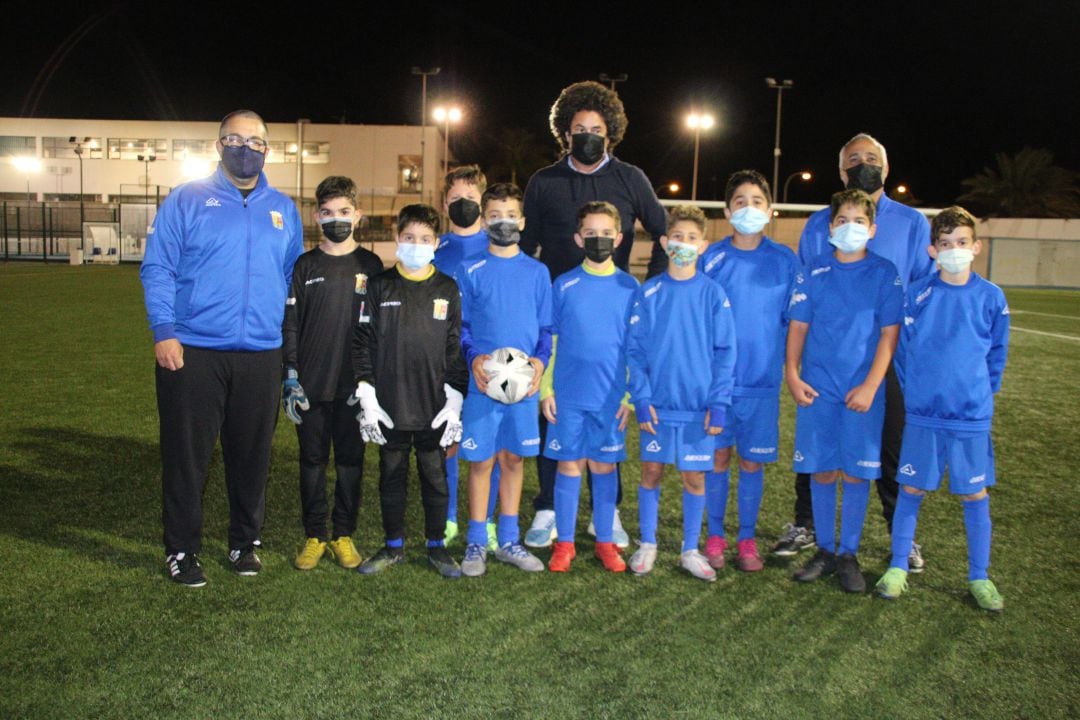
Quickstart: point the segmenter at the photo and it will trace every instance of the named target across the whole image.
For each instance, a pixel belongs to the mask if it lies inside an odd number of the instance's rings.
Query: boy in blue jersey
[[[470,385],[463,412],[464,436],[460,451],[469,464],[469,521],[466,552],[460,569],[466,576],[478,576],[486,572],[487,514],[491,471],[497,459],[501,470],[496,558],[527,571],[543,571],[544,565],[519,542],[518,510],[523,481],[523,457],[539,454],[538,401],[536,395],[551,352],[551,286],[547,268],[519,250],[520,232],[524,224],[521,189],[506,182],[487,188],[481,202],[483,222],[489,237],[488,253],[470,264],[462,266],[457,275],[462,301],[462,349],[471,372]],[[511,346],[529,354],[535,373],[527,398],[513,404],[502,404],[486,396],[488,377],[482,367],[495,349]]]
[[[717,574],[697,549],[705,506],[705,472],[712,468],[717,435],[723,431],[732,396],[736,350],[735,325],[730,303],[722,287],[697,270],[698,255],[706,248],[705,217],[701,209],[683,204],[670,210],[667,235],[660,240],[670,262],[666,272],[650,279],[638,290],[629,322],[628,362],[630,390],[641,431],[641,484],[638,490],[641,543],[628,564],[637,576],[651,572],[656,558],[660,483],[666,463],[677,466],[683,483],[683,539],[680,565],[698,579],[714,581]]]
[[[558,538],[549,563],[550,571],[567,572],[576,554],[574,540],[582,472],[587,462],[592,475],[593,521],[596,532],[595,554],[609,572],[624,572],[626,565],[613,538],[617,485],[616,463],[625,460],[625,431],[631,408],[622,402],[626,395],[626,352],[627,322],[639,284],[636,279],[614,266],[613,253],[622,241],[620,212],[608,202],[592,201],[579,208],[575,244],[586,252],[583,265],[559,276],[553,286],[552,354],[541,387],[541,408],[549,424],[544,455],[558,462],[555,489],[555,509]]]
[[[793,577],[808,583],[835,571],[845,592],[865,592],[865,584],[856,557],[866,513],[870,482],[880,477],[880,448],[884,411],[884,378],[895,351],[903,307],[902,283],[892,262],[867,251],[866,244],[875,234],[875,204],[863,190],[847,190],[834,194],[831,201],[833,255],[823,255],[803,269],[792,295],[786,354],[786,381],[797,408],[794,472],[812,474],[811,497],[819,550]],[[844,490],[838,550],[835,533],[838,478],[843,480]]]
[[[739,523],[735,564],[740,571],[757,572],[764,568],[756,543],[756,525],[763,492],[764,464],[776,462],[779,430],[779,391],[781,386],[788,303],[799,268],[794,252],[763,235],[771,216],[771,194],[767,180],[757,171],[745,170],[734,173],[727,181],[725,214],[735,233],[708,248],[700,261],[704,273],[719,283],[731,300],[739,351],[736,360],[732,408],[722,433],[718,435],[713,470],[705,475],[708,530],[704,555],[714,569],[724,568],[726,544],[724,522],[729,491],[730,464],[734,445],[739,453],[738,513]]]
[[[440,237],[433,264],[442,273],[454,277],[461,264],[480,256],[487,250],[488,238],[481,219],[480,201],[487,186],[486,177],[477,165],[466,165],[454,169],[446,174],[444,184],[444,212],[448,215],[450,230]],[[459,469],[457,459],[455,455],[446,458],[446,475],[449,492],[449,500],[445,538],[448,543],[458,536],[457,512]],[[493,483],[497,473],[496,469],[493,473]]]
[[[980,608],[999,613],[1005,604],[987,573],[990,558],[991,526],[987,488],[996,482],[991,430],[995,393],[999,391],[1006,360],[1009,331],[1009,310],[1002,290],[971,271],[971,262],[982,246],[975,236],[975,220],[965,209],[953,206],[942,211],[932,222],[930,254],[935,260],[940,272],[911,286],[895,365],[905,396],[906,420],[898,472],[902,479],[893,525],[891,566],[876,585],[879,596],[893,600],[907,589],[908,561],[923,495],[938,488],[947,467],[950,492],[961,497],[968,545],[969,589]]]

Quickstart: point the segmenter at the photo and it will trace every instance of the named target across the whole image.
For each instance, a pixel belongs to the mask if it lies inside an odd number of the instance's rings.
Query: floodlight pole
[[[144,162],[144,232],[149,230],[149,179],[148,168],[150,163],[156,161],[157,157],[153,154],[141,154],[137,156],[138,160]]]
[[[628,75],[625,73],[621,73],[613,75],[610,75],[606,73],[600,73],[598,77],[601,82],[609,83],[611,91],[616,91],[616,84],[620,82],[624,82],[628,80]]]
[[[781,153],[780,136],[781,138],[781,121],[782,91],[789,90],[793,87],[793,81],[789,79],[778,81],[774,78],[765,78],[766,87],[777,90],[776,125],[774,151],[773,183],[772,186],[774,193],[777,187],[779,179],[779,165]]]
[[[411,74],[422,76],[422,97],[421,120],[421,167],[419,187],[421,201],[423,200],[425,173],[426,175],[426,138],[427,116],[426,112],[427,92],[427,79],[429,75],[433,76],[438,74],[441,70],[441,67],[432,67],[425,70],[419,67],[411,67]]]

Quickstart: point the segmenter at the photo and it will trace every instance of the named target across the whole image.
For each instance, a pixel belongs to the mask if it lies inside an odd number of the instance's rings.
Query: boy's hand
[[[854,411],[864,413],[868,411],[872,405],[878,388],[868,383],[862,383],[848,392],[845,397],[845,403],[847,408]]]
[[[621,432],[625,431],[629,421],[629,417],[632,410],[632,406],[627,404],[621,404],[615,416],[619,422],[618,427],[618,431]]]
[[[531,383],[526,397],[530,397],[536,394],[539,390],[544,372],[544,365],[542,361],[535,357],[529,357],[529,363],[534,367],[534,377]]]
[[[658,418],[654,407],[650,403],[649,408],[649,413],[652,420],[639,422],[639,426],[640,430],[654,435],[658,434],[653,426],[658,425]]]
[[[705,416],[704,429],[706,430],[707,434],[713,436],[721,434],[724,431],[722,426],[710,426],[711,415],[711,411],[707,410]]]
[[[483,354],[476,357],[472,364],[472,373],[478,389],[482,393],[486,393],[489,378],[483,368],[483,363],[492,358],[491,354]]]
[[[798,375],[792,374],[788,376],[787,383],[788,388],[796,404],[803,407],[807,407],[811,405],[819,393],[807,383],[803,382]]]
[[[541,410],[544,416],[550,424],[556,424],[556,416],[557,412],[555,399],[554,395],[552,395],[540,401]]]

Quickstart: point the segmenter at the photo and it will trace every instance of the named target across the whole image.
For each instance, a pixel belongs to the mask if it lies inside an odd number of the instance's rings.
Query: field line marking
[[[1023,314],[1066,319],[1080,320],[1080,316],[1047,313],[1034,311],[1020,310],[1010,308],[1010,314]]]
[[[1080,341],[1080,337],[1046,332],[1028,329],[1015,326],[1011,326],[1010,330],[1024,332],[1042,336],[1044,336],[1075,341]]]

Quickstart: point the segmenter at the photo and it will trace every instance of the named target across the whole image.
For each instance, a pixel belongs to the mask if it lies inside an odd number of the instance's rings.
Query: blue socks
[[[519,542],[519,526],[518,515],[505,515],[499,514],[497,522],[497,541],[500,547],[511,544]]]
[[[427,548],[431,549],[432,548],[441,547],[445,547],[445,542],[441,539],[437,539],[433,540],[429,539],[427,542]]]
[[[459,473],[459,469],[457,457],[446,459],[444,464],[448,490],[448,501],[447,518],[448,522],[457,522],[457,516],[458,491]]]
[[[858,550],[865,519],[869,497],[870,481],[860,480],[856,482],[842,481],[843,487],[843,498],[841,510],[840,537],[840,545],[838,554],[855,555]]]
[[[477,521],[469,519],[466,537],[467,544],[474,545],[479,545],[483,547],[487,546],[488,537],[487,532],[487,525],[485,521]]]
[[[639,524],[642,542],[656,544],[656,534],[658,523],[658,515],[660,495],[660,488],[648,489],[639,485],[638,491],[639,513]]]
[[[613,529],[615,509],[618,491],[618,479],[616,471],[605,474],[592,473],[593,520],[597,542],[613,542]],[[564,537],[560,528],[559,533],[560,540]]]
[[[810,486],[813,516],[816,530],[816,538],[817,544],[820,549],[831,553],[835,552],[835,522],[837,499],[836,483],[830,484],[819,483],[811,478]]]
[[[908,572],[909,568],[908,561],[914,539],[920,507],[924,496],[906,492],[901,488],[899,492],[893,518],[892,540],[891,545],[892,559],[890,565]]]
[[[763,486],[764,470],[749,472],[740,469],[737,501],[738,505],[739,529],[737,540],[741,541],[754,538],[756,533],[756,524],[763,493]]]
[[[404,540],[402,536],[394,539],[386,539],[385,545],[389,548],[402,548],[404,544]]]
[[[684,488],[682,497],[683,511],[683,538],[682,553],[691,550],[696,550],[698,546],[706,500],[705,494],[697,495],[691,493]]]
[[[724,528],[724,521],[728,499],[730,470],[721,472],[706,472],[705,481],[708,528],[708,534],[723,537],[725,533]]]
[[[992,525],[989,512],[989,495],[979,500],[963,502],[964,522],[967,536],[969,565],[969,581],[989,579],[987,572],[989,568]]]
[[[573,542],[575,532],[581,482],[581,476],[570,476],[556,471],[554,494],[554,508],[556,516],[556,526],[559,542]]]

